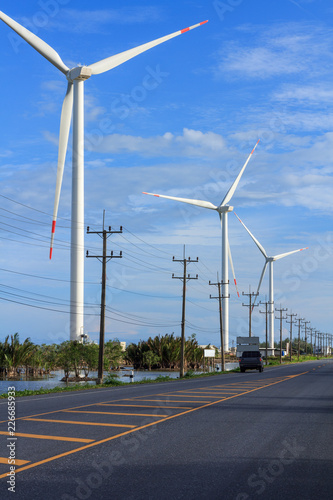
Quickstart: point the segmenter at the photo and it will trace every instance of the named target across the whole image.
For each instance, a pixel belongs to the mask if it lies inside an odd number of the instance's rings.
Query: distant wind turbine
[[[228,261],[228,256],[231,264],[235,284],[237,290],[237,285],[235,277],[231,255],[228,238],[228,212],[233,211],[233,207],[228,205],[235,191],[243,173],[251,157],[259,142],[258,140],[241,170],[220,204],[217,206],[207,201],[175,197],[144,192],[143,194],[174,200],[204,208],[218,211],[221,224],[222,236],[222,292],[223,296],[222,301],[223,324],[224,346],[226,352],[229,347],[229,284]],[[239,297],[238,290],[237,293]]]
[[[260,277],[259,284],[257,290],[257,294],[259,294],[260,287],[268,264],[269,266],[269,302],[268,307],[269,319],[269,331],[270,347],[274,349],[274,297],[273,274],[273,262],[280,259],[297,252],[302,251],[308,249],[308,247],[269,257],[263,247],[259,242],[253,235],[236,213],[234,212],[236,216],[253,240],[265,258],[265,263]],[[256,296],[254,302],[252,309],[252,311],[256,300]]]
[[[64,166],[68,142],[72,114],[73,112],[73,140],[72,163],[72,201],[71,224],[71,260],[70,335],[71,340],[80,339],[84,322],[84,82],[93,75],[104,73],[120,65],[138,55],[164,42],[206,23],[207,21],[197,24],[99,61],[88,66],[80,66],[70,69],[62,60],[58,53],[44,41],[5,14],[0,11],[0,19],[10,27],[37,51],[65,75],[68,82],[67,91],[63,102],[60,125],[56,187],[51,237],[50,254],[50,260],[52,255],[54,236],[62,182]]]

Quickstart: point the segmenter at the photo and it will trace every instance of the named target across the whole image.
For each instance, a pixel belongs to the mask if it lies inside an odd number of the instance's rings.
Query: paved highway
[[[139,385],[20,398],[16,399],[16,424],[14,437],[8,435],[8,400],[0,401],[0,497],[27,500],[47,499],[51,500],[98,499],[126,500],[203,499],[241,500],[262,498],[315,500],[332,498],[333,378],[333,360],[326,360],[265,369],[263,373],[254,372],[238,373],[158,384]],[[10,477],[8,458],[14,456],[16,461]],[[11,479],[15,492],[8,490]]]

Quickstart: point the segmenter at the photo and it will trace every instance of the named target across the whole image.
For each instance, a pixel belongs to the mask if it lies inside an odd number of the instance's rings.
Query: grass
[[[37,390],[27,390],[29,389],[19,391],[15,391],[15,397],[29,396],[41,394],[57,393],[62,392],[67,392],[81,390],[91,389],[100,387],[102,386],[95,386],[97,385],[87,384],[82,385],[78,384],[69,387],[65,387],[43,388],[43,387]],[[0,394],[0,398],[4,399],[8,397],[8,393]]]

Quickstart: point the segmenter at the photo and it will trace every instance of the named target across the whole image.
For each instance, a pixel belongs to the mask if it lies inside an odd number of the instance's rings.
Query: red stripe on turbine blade
[[[208,20],[204,20],[206,21],[200,22],[200,25],[202,25],[208,22]]]
[[[155,194],[152,196],[159,197],[161,196],[157,194]]]
[[[188,28],[183,29],[181,30],[181,34],[182,34],[190,30],[189,26]]]
[[[53,249],[51,246],[50,250],[50,254],[49,257],[51,261],[52,258],[52,253]]]
[[[252,155],[256,147],[260,141],[260,139],[259,139],[256,144],[252,151],[251,152]]]
[[[56,220],[53,220],[52,225],[52,233],[55,233]]]
[[[234,282],[235,284],[238,297],[240,297],[237,287],[236,279],[234,279]]]

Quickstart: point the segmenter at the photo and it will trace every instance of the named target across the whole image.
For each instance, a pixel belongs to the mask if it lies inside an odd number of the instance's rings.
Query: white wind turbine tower
[[[260,277],[259,284],[257,290],[257,294],[259,293],[260,287],[268,264],[269,266],[269,302],[268,307],[269,319],[269,337],[270,347],[274,349],[274,296],[273,273],[273,262],[280,259],[297,252],[302,251],[308,249],[308,247],[288,252],[274,256],[268,256],[267,253],[263,247],[259,242],[253,235],[236,213],[234,212],[236,216],[253,240],[265,258],[265,263]],[[254,302],[252,309],[252,312],[256,300],[256,296]]]
[[[182,198],[144,192],[143,194],[174,200],[204,208],[218,211],[221,224],[222,236],[222,296],[223,294],[222,303],[223,330],[224,340],[224,348],[226,352],[229,348],[229,284],[228,257],[229,257],[235,284],[237,289],[236,281],[233,266],[228,238],[228,212],[233,211],[233,207],[228,205],[235,191],[243,173],[251,157],[259,142],[258,140],[238,175],[226,194],[220,205],[216,206],[210,202],[201,200]],[[238,290],[237,293],[239,297]]]
[[[63,102],[60,125],[57,176],[50,249],[50,259],[52,256],[53,244],[60,194],[72,115],[73,114],[72,188],[71,237],[71,251],[70,336],[71,340],[79,339],[84,323],[84,82],[93,75],[104,73],[116,67],[138,55],[156,46],[203,24],[208,21],[205,21],[187,28],[99,61],[88,66],[80,66],[70,69],[62,60],[58,53],[44,41],[5,14],[0,11],[0,19],[10,27],[37,51],[65,75],[68,82],[67,91]]]

